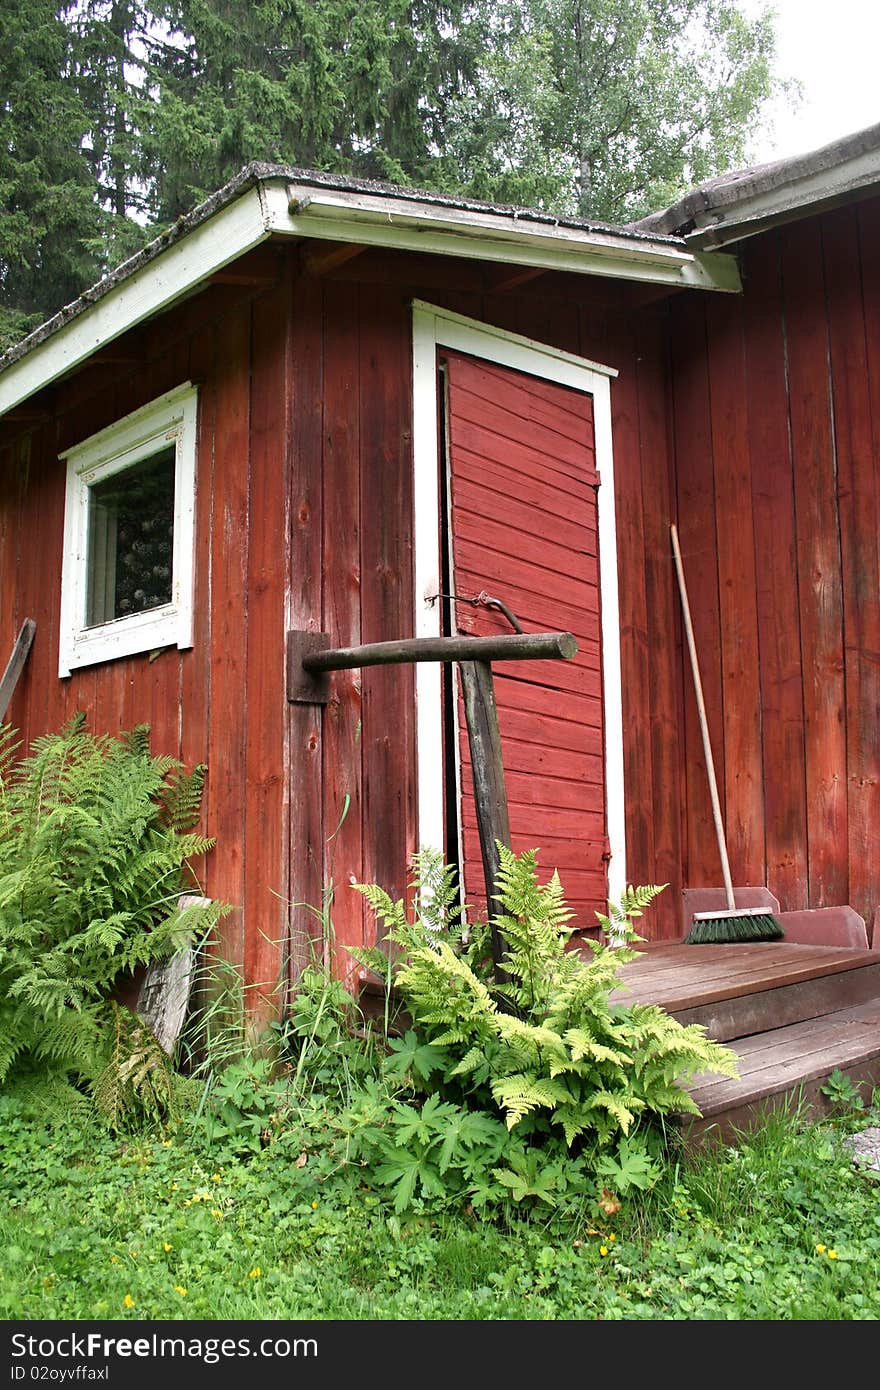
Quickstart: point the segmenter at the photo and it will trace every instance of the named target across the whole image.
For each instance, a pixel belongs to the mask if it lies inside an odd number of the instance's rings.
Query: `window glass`
[[[171,602],[174,524],[175,450],[172,446],[89,487],[86,627],[91,627],[165,605]]]

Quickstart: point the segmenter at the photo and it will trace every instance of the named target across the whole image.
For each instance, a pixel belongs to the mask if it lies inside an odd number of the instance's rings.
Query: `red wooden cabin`
[[[462,864],[468,901],[480,900],[479,851],[453,667],[401,665],[335,673],[327,706],[291,702],[284,659],[288,631],[324,632],[335,647],[438,632],[510,632],[503,607],[464,602],[486,594],[511,610],[526,631],[571,630],[579,643],[575,659],[495,666],[514,848],[537,848],[544,872],[557,866],[581,927],[628,883],[668,883],[643,926],[654,940],[681,936],[681,889],[722,883],[668,532],[679,523],[735,883],[768,886],[785,910],[847,903],[870,922],[880,898],[878,496],[880,481],[880,132],[879,126],[803,159],[719,179],[641,226],[612,228],[274,166],[254,166],[0,360],[0,640],[7,655],[24,618],[36,620],[36,636],[7,717],[29,741],[83,709],[93,730],[151,723],[154,749],[208,765],[205,824],[218,841],[204,868],[204,891],[238,908],[224,923],[227,951],[262,990],[302,967],[328,905],[338,946],[374,936],[351,880],[375,880],[405,895],[410,855],[423,842]]]

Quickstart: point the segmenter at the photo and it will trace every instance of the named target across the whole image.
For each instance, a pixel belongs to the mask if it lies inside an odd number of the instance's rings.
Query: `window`
[[[196,417],[196,390],[188,382],[60,455],[68,463],[62,586],[59,674],[65,676],[78,667],[171,645],[188,648],[192,643],[192,610]]]

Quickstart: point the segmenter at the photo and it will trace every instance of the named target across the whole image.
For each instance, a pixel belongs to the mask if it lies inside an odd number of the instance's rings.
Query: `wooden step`
[[[620,1003],[641,1002],[659,1004],[684,1024],[701,1024],[715,1041],[728,1041],[802,1022],[880,998],[880,951],[770,942],[753,944],[684,946],[676,943],[649,947],[620,971]]]
[[[730,1143],[739,1132],[757,1124],[769,1108],[777,1108],[800,1098],[819,1114],[828,1111],[829,1103],[821,1090],[836,1069],[857,1085],[864,1100],[869,1103],[873,1088],[880,1085],[880,998],[727,1043],[740,1058],[740,1080],[704,1073],[687,1088],[702,1112],[702,1119],[682,1116],[681,1128],[689,1142],[718,1138]]]

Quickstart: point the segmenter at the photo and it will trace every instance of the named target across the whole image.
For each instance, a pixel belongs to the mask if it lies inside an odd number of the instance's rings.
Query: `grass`
[[[611,1214],[582,1201],[550,1209],[509,1207],[489,1219],[476,1217],[465,1204],[423,1203],[402,1217],[365,1171],[321,1140],[318,1124],[305,1131],[295,1115],[279,1123],[277,1086],[263,1115],[276,1137],[266,1143],[239,1126],[207,1125],[195,1106],[166,1134],[114,1136],[98,1125],[86,1106],[55,1116],[15,1087],[0,1095],[0,1317],[9,1320],[803,1320],[862,1320],[880,1317],[880,1175],[856,1169],[842,1142],[847,1128],[880,1122],[876,1109],[813,1125],[804,1111],[769,1118],[758,1134],[693,1156],[672,1152],[651,1191],[630,1193]]]

